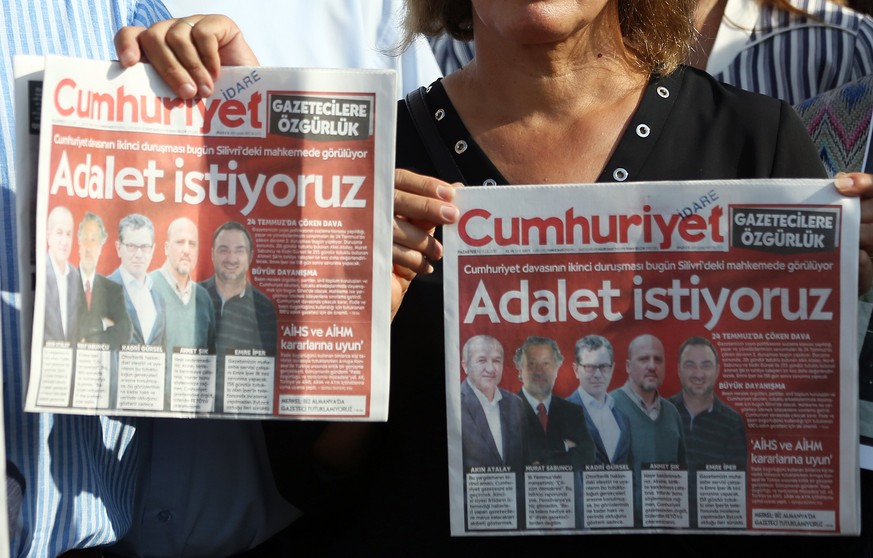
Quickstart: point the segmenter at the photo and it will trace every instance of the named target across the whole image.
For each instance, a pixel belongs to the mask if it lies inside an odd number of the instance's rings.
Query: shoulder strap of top
[[[450,183],[458,182],[467,184],[463,174],[443,141],[436,126],[430,116],[425,97],[426,90],[423,86],[418,89],[411,91],[406,95],[405,101],[415,127],[423,143],[425,148],[441,179]]]

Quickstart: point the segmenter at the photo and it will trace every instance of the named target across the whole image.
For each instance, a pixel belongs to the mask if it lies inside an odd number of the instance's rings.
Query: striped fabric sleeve
[[[859,22],[853,61],[852,78],[856,79],[873,74],[873,19],[869,16],[863,16]]]
[[[802,17],[768,6],[762,6],[756,25],[748,41],[724,70],[714,76],[725,83],[797,104],[805,100],[843,85],[873,72],[873,21],[870,17],[824,0],[794,0],[794,5],[813,14],[814,17]]]
[[[135,5],[132,13],[132,17],[126,25],[140,26],[147,27],[153,23],[170,18],[171,15],[165,6],[159,1],[150,1],[128,0]]]
[[[9,555],[13,557],[55,557],[70,549],[110,544],[126,532],[131,522],[136,469],[135,420],[128,419],[23,413],[24,380],[20,346],[20,289],[30,285],[17,285],[18,262],[30,259],[16,251],[16,198],[27,194],[14,186],[14,133],[12,57],[17,54],[60,54],[99,59],[115,59],[114,34],[123,25],[148,25],[171,16],[160,0],[71,0],[63,2],[33,2],[29,0],[4,0],[0,13],[0,196],[0,290],[4,411],[7,459],[20,473],[24,488],[19,517],[13,519]]]

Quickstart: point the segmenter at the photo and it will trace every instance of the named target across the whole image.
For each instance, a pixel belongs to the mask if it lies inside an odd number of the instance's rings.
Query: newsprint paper
[[[390,273],[396,76],[390,71],[223,68],[213,96],[185,102],[174,95],[147,64],[124,70],[117,64],[47,56],[42,94],[35,248],[36,286],[27,410],[85,414],[355,420],[387,419]]]
[[[840,197],[829,181],[747,181],[612,185],[462,188],[458,193],[460,223],[445,229],[446,355],[452,534],[457,535],[556,534],[583,532],[720,532],[857,534],[859,529],[857,337],[856,333],[858,201]]]

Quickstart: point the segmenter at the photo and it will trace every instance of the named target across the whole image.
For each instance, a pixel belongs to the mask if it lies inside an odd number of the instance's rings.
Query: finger
[[[394,209],[395,215],[407,220],[420,223],[424,226],[432,226],[455,223],[459,216],[459,211],[454,205],[430,198],[395,190],[394,195]]]
[[[841,194],[848,196],[857,196],[866,199],[873,198],[873,175],[866,173],[855,172],[849,173],[845,173],[841,172],[836,175],[834,181],[834,185]]]
[[[410,280],[418,274],[429,274],[433,272],[433,267],[420,251],[408,248],[401,245],[394,244],[392,250],[392,260],[395,271],[400,276]]]
[[[452,204],[430,197],[394,189],[394,209],[395,215],[407,220],[433,226],[445,224],[451,224],[457,221],[459,214],[458,209]]]
[[[221,64],[219,58],[217,41],[213,39],[214,27],[204,22],[204,16],[188,16],[176,20],[166,31],[165,41],[171,50],[180,68],[174,68],[181,75],[187,75],[197,94],[203,97],[208,97],[214,90],[214,80],[218,78]]]
[[[168,85],[183,99],[190,99],[197,95],[208,96],[214,92],[214,82],[218,77],[221,65],[257,65],[257,60],[235,23],[224,15],[195,15],[156,23],[136,36],[140,49]],[[123,40],[129,41],[127,33]]]
[[[222,15],[207,15],[184,18],[174,29],[180,28],[180,43],[183,54],[177,53],[181,63],[185,66],[197,85],[199,94],[203,96],[211,95],[214,90],[214,81],[218,79],[221,66],[258,65],[258,60],[246,42],[240,30],[232,20]],[[189,37],[185,38],[185,26],[190,26]],[[189,45],[193,45],[194,51],[189,50]]]
[[[196,24],[193,33],[194,40],[205,66],[209,69],[213,76],[217,78],[219,66],[255,66],[259,65],[258,59],[246,41],[241,30],[230,18],[222,15],[205,15]]]
[[[413,224],[406,221],[395,219],[393,230],[393,240],[395,244],[398,244],[406,248],[419,251],[429,260],[438,260],[442,258],[443,252],[442,246],[433,236],[433,229],[425,230]]]
[[[454,187],[445,182],[435,178],[415,173],[405,169],[395,169],[395,188],[411,193],[440,199],[444,201],[451,202],[454,198]]]
[[[419,221],[430,224],[431,226],[454,223],[458,217],[458,209],[450,203],[454,198],[454,187],[438,179],[418,174],[402,169],[396,169],[395,174],[395,192],[394,196],[395,214],[411,221]]]
[[[119,62],[125,67],[129,67],[139,62],[144,61],[144,57],[137,39],[140,34],[146,30],[144,27],[134,26],[127,26],[120,29],[116,34],[114,38],[114,42]]]
[[[199,57],[196,48],[190,43],[191,27],[187,24],[178,24],[178,20],[166,20],[153,25],[138,35],[137,39],[141,50],[158,73],[172,90],[184,99],[194,98],[198,91],[198,85],[177,55],[177,52],[189,60],[193,57]],[[188,46],[183,45],[183,35],[187,37]]]

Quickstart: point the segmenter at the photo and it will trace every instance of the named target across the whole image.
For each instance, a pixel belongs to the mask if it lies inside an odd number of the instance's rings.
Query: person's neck
[[[244,292],[247,284],[247,280],[243,279],[240,281],[229,282],[220,280],[216,275],[216,279],[215,283],[217,291],[223,300],[227,300],[234,297],[238,296]]]
[[[478,37],[476,57],[465,68],[446,77],[443,84],[464,119],[465,108],[477,102],[472,114],[499,115],[504,117],[533,114],[563,118],[562,113],[571,113],[583,106],[596,104],[604,99],[614,100],[617,87],[635,88],[648,80],[646,73],[634,67],[624,51],[620,36],[613,36],[607,31],[594,28],[584,30],[578,36],[560,43],[527,45],[519,44],[490,35]]]
[[[146,286],[147,274],[144,273],[140,275],[132,273],[129,269],[122,267],[122,277],[126,285],[131,278],[140,288]]]
[[[644,390],[635,384],[631,382],[631,387],[634,391],[648,407],[654,404],[658,394],[657,390]]]
[[[687,61],[689,65],[705,71],[709,57],[712,51],[725,11],[727,0],[699,0],[695,12],[695,28],[697,35],[695,43]]]
[[[711,394],[704,396],[690,395],[683,391],[683,403],[692,416],[696,416],[701,413],[708,410],[712,407],[714,400],[714,396]]]
[[[529,391],[523,386],[522,389],[530,398],[540,403],[544,403],[551,395],[551,391],[547,394],[534,394]]]
[[[445,78],[444,86],[456,110],[475,141],[510,183],[574,183],[595,181],[637,107],[649,78],[648,72],[636,67],[628,57],[618,32],[587,28],[571,40],[549,45],[524,45],[505,40],[501,37],[487,36],[477,43],[477,57],[463,69]],[[555,165],[556,159],[568,164]]]
[[[182,275],[178,273],[174,270],[172,266],[168,262],[165,266],[165,269],[169,277],[171,277],[175,282],[179,290],[183,291],[187,288],[190,277],[188,274]]]
[[[493,402],[495,396],[498,388],[492,387],[489,389],[482,389],[478,386],[468,379],[467,382],[470,388],[475,392],[477,392],[485,397],[489,402]]]
[[[63,260],[59,261],[49,252],[49,258],[53,266],[58,272],[63,273],[66,271],[67,260]]]

